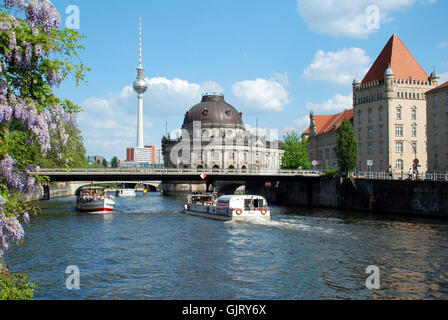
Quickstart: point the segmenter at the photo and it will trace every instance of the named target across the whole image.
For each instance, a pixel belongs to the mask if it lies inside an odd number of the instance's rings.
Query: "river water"
[[[116,211],[107,216],[82,214],[75,211],[75,198],[63,198],[41,203],[42,214],[33,218],[30,225],[25,226],[25,239],[21,244],[12,245],[5,258],[12,271],[32,274],[32,280],[38,287],[35,293],[36,299],[448,299],[448,221],[442,220],[317,209],[271,206],[272,212],[271,222],[223,222],[185,215],[181,211],[185,198],[167,198],[153,192],[145,197],[117,198]],[[74,264],[80,269],[80,290],[66,289],[66,267]],[[376,265],[380,272],[380,289],[366,289],[366,267]]]

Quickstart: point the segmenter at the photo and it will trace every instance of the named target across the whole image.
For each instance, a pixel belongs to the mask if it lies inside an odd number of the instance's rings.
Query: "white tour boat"
[[[103,187],[83,187],[77,191],[77,203],[76,207],[79,211],[93,213],[105,213],[113,211],[115,206],[115,200],[113,195],[106,195]]]
[[[184,212],[191,215],[227,221],[232,220],[246,220],[256,218],[270,219],[270,211],[266,200],[263,196],[249,195],[225,195],[218,198],[210,194],[200,194],[196,195],[188,195],[187,202],[184,207]]]
[[[135,189],[119,189],[117,190],[116,191],[116,196],[119,197],[135,197],[136,195]]]

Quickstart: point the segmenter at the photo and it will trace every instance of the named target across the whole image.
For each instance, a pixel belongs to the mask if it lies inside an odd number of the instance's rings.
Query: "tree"
[[[118,158],[115,156],[114,156],[111,161],[111,167],[114,168],[118,168]]]
[[[102,162],[102,166],[106,168],[108,167],[108,164],[106,159],[103,159]]]
[[[338,164],[340,172],[347,175],[357,167],[358,163],[358,144],[354,133],[352,124],[349,120],[345,119],[340,127],[337,132],[337,139],[336,152],[338,159]]]
[[[71,75],[78,86],[85,78],[85,72],[90,70],[83,65],[78,52],[85,48],[78,43],[83,37],[76,31],[69,29],[61,29],[61,16],[49,0],[0,0],[0,260],[7,249],[10,241],[21,241],[25,235],[20,221],[29,223],[30,215],[37,213],[38,209],[30,200],[38,196],[40,183],[45,180],[38,176],[36,166],[44,159],[58,163],[60,167],[69,163],[68,150],[71,128],[76,126],[76,114],[82,110],[80,106],[56,97],[53,90]],[[17,278],[13,274],[11,278],[0,278],[0,297],[12,285],[19,291],[25,288],[19,288]]]
[[[308,151],[308,141],[300,136],[297,132],[293,131],[288,133],[284,136],[284,142],[280,147],[285,151],[282,160],[282,169],[296,169],[300,168],[305,170],[310,168],[311,164],[309,160]]]

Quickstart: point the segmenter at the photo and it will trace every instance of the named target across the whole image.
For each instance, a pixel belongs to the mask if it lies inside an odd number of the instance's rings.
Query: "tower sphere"
[[[142,94],[146,92],[148,87],[146,81],[143,79],[136,79],[134,82],[133,87],[135,91],[139,94]]]

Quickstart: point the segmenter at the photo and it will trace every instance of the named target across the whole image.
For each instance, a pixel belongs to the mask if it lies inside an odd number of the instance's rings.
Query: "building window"
[[[397,92],[397,98],[400,98],[400,92]]]
[[[372,139],[373,137],[373,128],[368,128],[368,139]]]
[[[446,103],[448,106],[448,92],[446,92]]]
[[[399,159],[397,160],[396,161],[396,169],[401,170],[403,169],[403,160]]]
[[[369,109],[368,112],[368,122],[372,122],[373,121],[372,116],[372,109]]]
[[[437,169],[438,169],[439,165],[438,156],[438,154],[434,154],[434,168]]]
[[[219,152],[215,151],[213,153],[213,159],[215,160],[219,160],[220,159]]]
[[[379,137],[383,137],[383,126],[380,126],[379,129]]]
[[[383,108],[384,107],[380,106],[379,111],[379,120],[382,121],[383,119]]]
[[[235,153],[233,152],[229,152],[228,157],[229,155],[229,160],[234,160],[235,158]]]
[[[436,95],[434,95],[434,101],[433,105],[434,107],[438,107],[438,96]]]
[[[403,126],[396,126],[395,129],[395,135],[398,137],[403,137]]]
[[[437,128],[438,126],[438,116],[436,115],[434,115],[434,127]]]
[[[362,114],[359,110],[358,115],[358,124],[362,124]]]
[[[410,112],[412,112],[411,116],[412,120],[415,120],[413,121],[417,120],[417,111],[418,110],[414,109]]]
[[[412,128],[412,137],[417,137],[417,128],[418,127],[414,126]]]
[[[383,153],[384,151],[384,144],[385,143],[381,142],[379,144],[379,153]]]
[[[396,112],[397,110],[397,120],[402,120],[402,112],[401,108],[397,108]]]
[[[417,142],[412,142],[412,148],[415,155],[417,154]]]
[[[370,143],[368,145],[368,153],[369,155],[373,154],[373,145],[374,144]]]
[[[379,164],[380,170],[384,170],[384,164],[383,160],[380,160],[380,166]]]
[[[434,146],[438,146],[438,135],[436,134],[434,134]]]
[[[358,140],[362,140],[362,129],[358,129]]]
[[[362,156],[362,144],[359,144],[358,151],[359,152],[359,156]]]
[[[445,122],[447,126],[448,124],[448,113],[446,113],[445,116]]]
[[[403,142],[396,142],[396,153],[403,153]]]

